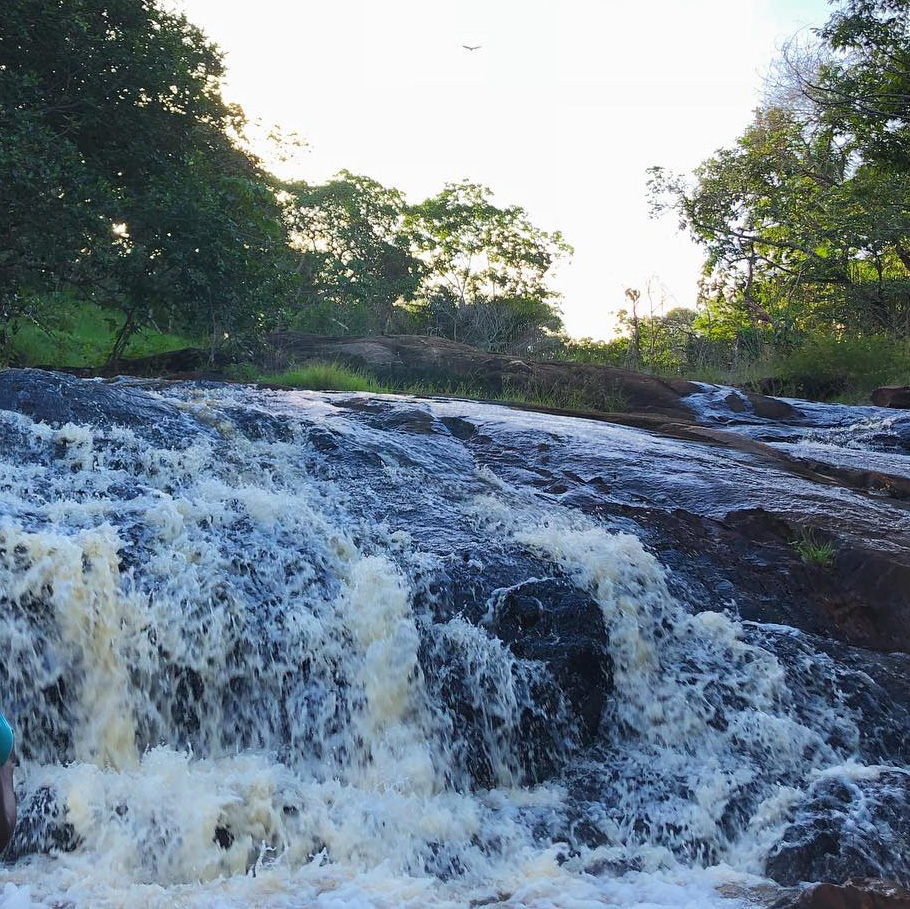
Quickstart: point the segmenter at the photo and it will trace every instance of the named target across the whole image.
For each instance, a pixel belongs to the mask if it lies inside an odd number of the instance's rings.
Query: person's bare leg
[[[16,804],[13,783],[13,768],[16,761],[14,753],[7,762],[0,769],[0,851],[5,849],[12,837],[16,822]]]

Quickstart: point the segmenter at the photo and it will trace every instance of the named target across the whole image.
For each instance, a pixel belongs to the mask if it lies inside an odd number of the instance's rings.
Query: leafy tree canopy
[[[302,277],[302,306],[327,303],[340,307],[368,308],[380,330],[387,325],[396,302],[412,300],[416,293],[423,273],[423,264],[412,253],[412,238],[405,226],[405,201],[400,192],[383,186],[370,178],[343,171],[323,186],[297,183],[287,187],[287,214],[293,247],[299,252],[298,270]]]
[[[548,274],[558,260],[570,254],[571,249],[558,232],[548,233],[533,226],[523,208],[516,206],[501,208],[493,203],[491,190],[479,184],[464,181],[449,184],[437,195],[410,209],[408,213],[408,223],[414,234],[418,248],[432,275],[431,286],[451,292],[460,306],[483,299],[521,298],[555,302],[557,294],[547,283]]]
[[[808,332],[881,331],[910,335],[910,155],[904,161],[910,81],[907,3],[896,0],[853,0],[844,4],[819,33],[820,45],[806,63],[790,66],[791,90],[759,111],[734,146],[717,152],[698,167],[691,180],[652,169],[651,189],[656,211],[672,209],[706,251],[704,294],[716,327],[744,337],[744,332],[774,344],[793,344]]]
[[[197,28],[157,0],[7,0],[0,29],[0,350],[37,299],[53,301],[56,290],[71,291],[120,312],[120,326],[110,357],[116,361],[133,331],[147,322],[210,336],[213,348],[225,338],[286,322],[303,328],[337,326],[346,331],[441,330],[500,347],[523,343],[560,323],[549,271],[569,250],[560,236],[536,229],[520,207],[496,207],[489,190],[471,183],[452,184],[423,204],[409,207],[400,193],[364,176],[343,172],[324,185],[280,184],[245,146],[243,113],[222,98],[223,60],[218,48]],[[432,316],[436,310],[461,313],[449,324]]]
[[[0,294],[9,304],[26,289],[45,289],[67,281],[86,286],[109,302],[121,300],[129,326],[145,306],[204,308],[211,315],[252,308],[252,299],[272,277],[284,245],[275,199],[257,162],[239,149],[231,138],[242,126],[241,112],[225,103],[220,94],[221,54],[196,27],[150,0],[12,0],[5,6],[0,43],[0,184],[6,188],[10,216],[0,220]]]

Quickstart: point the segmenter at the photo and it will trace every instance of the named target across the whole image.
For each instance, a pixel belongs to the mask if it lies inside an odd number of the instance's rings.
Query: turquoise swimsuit
[[[5,765],[11,756],[14,744],[14,734],[9,724],[1,712],[0,714],[0,766]]]

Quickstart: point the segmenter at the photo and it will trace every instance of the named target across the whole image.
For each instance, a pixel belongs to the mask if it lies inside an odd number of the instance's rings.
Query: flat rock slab
[[[441,338],[421,336],[375,336],[356,338],[337,338],[290,332],[280,332],[268,335],[268,340],[284,362],[333,361],[368,371],[376,376],[402,382],[432,381],[467,385],[497,396],[509,391],[542,396],[568,393],[577,397],[583,407],[605,411],[632,410],[644,413],[656,413],[691,422],[692,414],[680,399],[699,390],[696,384],[681,380],[666,380],[624,369],[592,364],[538,361],[491,353]]]

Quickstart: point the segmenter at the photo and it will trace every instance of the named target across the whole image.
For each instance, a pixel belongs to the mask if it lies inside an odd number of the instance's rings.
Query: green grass
[[[507,386],[499,395],[479,386],[464,382],[443,381],[439,382],[423,381],[397,383],[380,380],[361,370],[352,369],[336,362],[315,362],[291,368],[280,373],[260,374],[253,365],[236,366],[228,374],[235,380],[313,390],[400,394],[423,396],[441,395],[474,400],[495,401],[511,404],[523,404],[560,410],[603,410],[620,411],[629,409],[620,391],[614,389],[602,395],[602,406],[595,408],[581,390]]]
[[[317,362],[288,368],[284,372],[260,374],[252,364],[236,367],[229,372],[233,379],[312,390],[424,395],[442,394],[456,397],[477,398],[490,397],[482,389],[462,383],[445,382],[441,383],[422,382],[396,383],[382,381],[364,371],[347,367],[337,362]]]
[[[12,339],[11,351],[13,362],[23,366],[96,367],[104,364],[113,345],[116,334],[123,320],[123,315],[115,310],[106,309],[92,303],[64,299],[43,301],[42,308],[44,315],[40,325],[32,321],[23,323]],[[147,328],[139,331],[131,338],[125,352],[126,357],[140,357],[197,345],[197,340],[183,335],[160,332]]]
[[[797,538],[790,542],[790,546],[800,557],[805,564],[828,568],[833,567],[835,561],[836,551],[834,544],[829,541],[824,541],[817,538],[815,531],[811,529],[802,529]]]
[[[333,362],[315,362],[310,364],[292,368],[280,373],[256,376],[256,380],[264,383],[313,390],[384,393],[393,393],[395,389],[358,370],[353,370]]]

